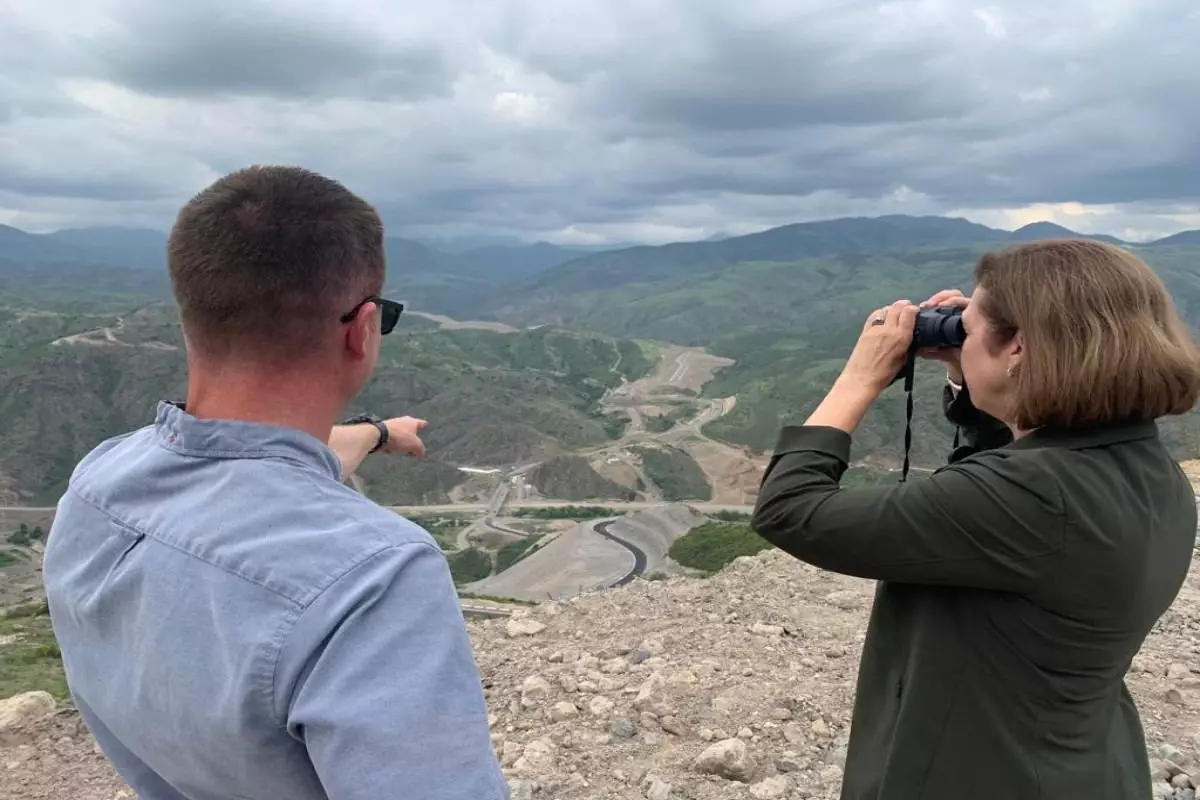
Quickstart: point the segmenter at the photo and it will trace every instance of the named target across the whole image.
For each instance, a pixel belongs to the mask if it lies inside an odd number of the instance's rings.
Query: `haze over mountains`
[[[917,301],[944,287],[969,288],[971,266],[981,253],[1013,242],[1078,235],[1046,222],[1008,232],[956,218],[891,215],[792,224],[745,236],[583,253],[544,243],[446,252],[409,239],[388,238],[389,293],[415,311],[505,324],[495,330],[439,330],[436,323],[406,314],[400,335],[389,340],[383,371],[364,401],[380,414],[425,413],[434,418],[430,460],[419,466],[401,462],[375,478],[385,497],[396,502],[441,502],[455,495],[462,464],[503,468],[536,456],[553,457],[616,438],[631,420],[603,415],[598,403],[605,392],[649,373],[668,344],[701,347],[730,362],[699,390],[703,398],[737,398],[724,415],[705,421],[704,435],[758,455],[770,450],[780,426],[805,416],[835,379],[868,310],[903,296]],[[154,230],[86,229],[36,235],[0,227],[0,368],[8,385],[0,404],[0,482],[18,485],[22,496],[52,499],[75,460],[100,439],[143,422],[154,402],[183,388],[184,366],[163,258],[165,235]],[[1192,324],[1200,324],[1200,231],[1186,231],[1159,241],[1132,245],[1159,272]],[[897,389],[877,404],[856,437],[854,456],[865,464],[891,468],[900,463],[904,405]],[[941,464],[952,434],[940,415],[940,376],[935,366],[919,371],[913,446],[915,464]],[[1189,417],[1164,423],[1168,440],[1181,458],[1200,455],[1200,419]],[[579,485],[605,485],[594,476],[580,475]]]

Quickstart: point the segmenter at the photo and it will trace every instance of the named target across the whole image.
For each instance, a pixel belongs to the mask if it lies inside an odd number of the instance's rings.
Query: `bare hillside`
[[[874,584],[820,572],[774,550],[739,560],[713,578],[645,581],[559,603],[545,603],[515,619],[469,623],[492,712],[493,738],[517,800],[716,800],[726,798],[836,798],[840,788],[856,669]],[[1194,798],[1189,771],[1200,777],[1200,576],[1193,570],[1179,599],[1154,630],[1127,679],[1141,709],[1157,775],[1154,797]],[[0,733],[0,797],[113,800],[119,786],[69,713],[24,727],[19,737]]]

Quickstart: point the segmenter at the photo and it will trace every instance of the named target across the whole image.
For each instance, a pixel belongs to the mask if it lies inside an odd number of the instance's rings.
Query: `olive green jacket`
[[[792,555],[826,570],[879,581],[861,661],[842,796],[844,800],[1029,800],[1069,798],[1128,800],[1149,796],[1150,780],[1142,726],[1123,677],[1152,626],[1174,600],[1189,568],[1196,536],[1197,515],[1194,491],[1149,422],[1079,431],[1038,430],[1014,442],[1001,424],[974,411],[966,394],[946,404],[947,416],[962,426],[965,442],[934,475],[891,486],[845,489],[838,487],[850,455],[851,437],[831,427],[785,427],[762,484],[753,524],[759,534]]]

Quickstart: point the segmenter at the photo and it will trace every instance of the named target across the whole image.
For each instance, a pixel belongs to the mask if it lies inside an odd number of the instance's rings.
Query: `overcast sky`
[[[428,237],[505,235],[562,242],[664,241],[749,232],[795,221],[850,215],[945,213],[1007,228],[1048,218],[1079,230],[1145,238],[1200,225],[1200,9],[1195,0],[797,0],[440,0],[440,5],[373,0],[0,0],[0,221],[30,230],[117,224],[166,228],[185,199],[222,174],[250,163],[297,163],[338,178],[381,208],[392,234]]]

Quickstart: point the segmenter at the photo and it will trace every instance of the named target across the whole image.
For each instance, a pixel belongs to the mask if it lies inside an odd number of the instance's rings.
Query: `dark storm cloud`
[[[40,219],[85,224],[100,197],[112,200],[110,218],[128,206],[143,220],[156,197],[164,225],[178,203],[218,175],[249,163],[301,163],[340,178],[379,205],[394,232],[647,237],[690,236],[849,213],[978,211],[977,216],[1037,203],[1125,204],[1133,216],[1111,220],[1132,228],[1200,201],[1200,12],[1191,0],[996,0],[977,6],[957,0],[578,0],[462,0],[420,7],[377,0],[265,0],[201,4],[130,0],[59,1],[57,9],[23,6],[0,32],[0,188],[7,191],[0,213],[35,209]]]
[[[453,76],[449,65],[435,40],[398,47],[366,31],[285,3],[223,1],[216,3],[148,3],[126,18],[122,28],[94,41],[94,55],[109,78],[133,89],[160,96],[195,97],[243,94],[298,98],[335,95],[399,97],[413,100],[445,92]]]

